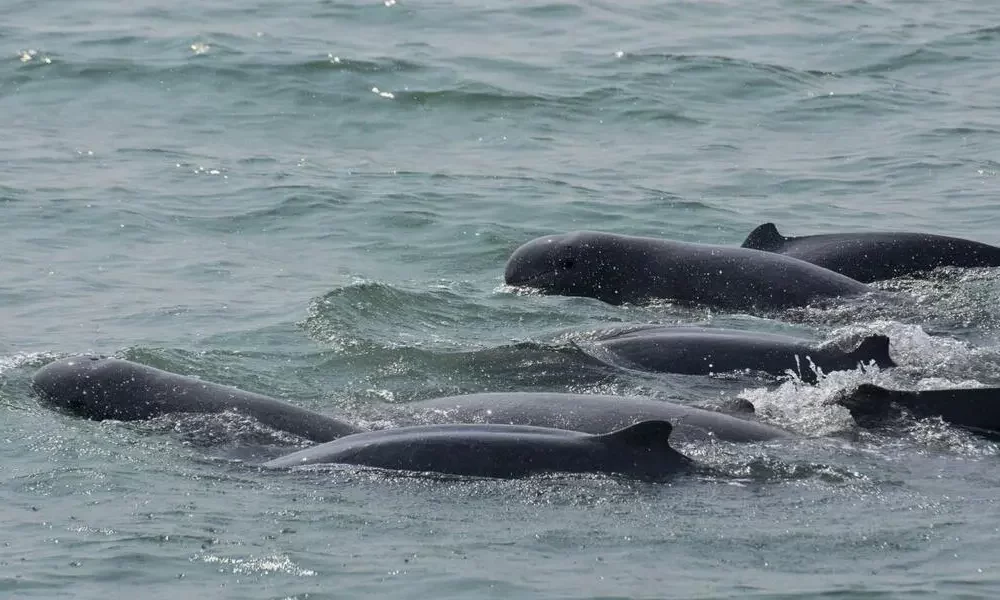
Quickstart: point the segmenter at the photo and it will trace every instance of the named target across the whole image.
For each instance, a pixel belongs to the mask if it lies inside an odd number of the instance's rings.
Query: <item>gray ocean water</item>
[[[863,432],[830,399],[837,390],[865,381],[908,388],[1000,384],[1000,275],[994,270],[949,271],[881,284],[911,302],[797,310],[778,315],[734,314],[662,303],[617,307],[588,299],[535,295],[503,286],[503,263],[514,248],[538,235],[584,228],[737,246],[752,228],[771,220],[786,234],[889,229],[927,231],[999,244],[1000,95],[1000,4],[967,0],[615,2],[268,1],[6,1],[0,8],[0,453],[0,596],[7,598],[777,598],[985,598],[1000,595],[1000,447],[935,421],[910,422],[892,435]],[[40,406],[28,387],[33,372],[53,359],[85,352],[113,355],[271,395],[369,426],[393,426],[413,401],[446,394],[505,390],[640,394],[698,404],[738,396],[752,401],[766,420],[804,434],[795,442],[682,448],[718,472],[651,485],[608,477],[541,477],[509,481],[395,475],[355,469],[263,474],[253,464],[254,452],[285,453],[306,443],[236,416],[167,416],[148,423],[88,422]],[[889,334],[898,369],[831,373],[814,386],[730,378],[666,377],[585,366],[579,355],[586,332],[609,324],[654,322],[721,325],[835,340],[873,331]]]

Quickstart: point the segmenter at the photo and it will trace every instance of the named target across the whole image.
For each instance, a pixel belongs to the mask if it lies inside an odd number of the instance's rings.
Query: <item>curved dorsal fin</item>
[[[643,446],[648,447],[658,445],[669,446],[669,437],[674,427],[668,421],[662,420],[647,420],[598,436],[608,442],[632,446]]]
[[[860,424],[866,424],[887,418],[892,410],[892,400],[899,393],[871,383],[862,383],[852,390],[845,390],[838,394],[834,402],[848,409],[854,419]]]
[[[868,362],[874,360],[877,365],[882,368],[886,368],[896,366],[889,354],[890,340],[887,336],[879,334],[875,334],[865,337],[859,344],[850,354],[852,359],[859,362]]]
[[[786,242],[786,238],[781,235],[777,229],[775,223],[765,223],[754,229],[746,238],[741,247],[766,251],[772,251],[778,249]]]

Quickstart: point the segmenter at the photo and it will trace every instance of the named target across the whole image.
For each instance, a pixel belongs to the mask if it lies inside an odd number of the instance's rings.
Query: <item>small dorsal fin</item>
[[[845,390],[836,396],[835,403],[848,409],[854,419],[861,424],[865,424],[887,418],[892,411],[892,401],[898,393],[871,383],[864,383],[851,390]]]
[[[751,401],[741,398],[734,398],[727,404],[734,412],[754,414],[756,411],[755,406]]]
[[[669,440],[673,427],[667,420],[647,420],[611,432],[598,437],[606,441],[632,446],[642,446],[669,445]]]
[[[872,383],[862,383],[857,386],[856,392],[869,396],[884,397],[889,398],[892,394],[892,390]]]
[[[754,229],[746,238],[741,247],[766,251],[772,251],[778,249],[786,242],[786,238],[781,235],[777,229],[775,223],[765,223]]]
[[[856,348],[849,354],[854,361],[867,362],[874,360],[877,365],[882,368],[894,367],[896,364],[891,358],[889,354],[890,338],[884,335],[878,334],[874,334],[864,338]]]

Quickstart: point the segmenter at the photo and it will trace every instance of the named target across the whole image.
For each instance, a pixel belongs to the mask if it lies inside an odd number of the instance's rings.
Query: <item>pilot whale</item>
[[[782,237],[774,223],[765,223],[752,230],[741,247],[771,252],[803,260],[866,283],[927,271],[946,266],[963,267],[1000,267],[1000,247],[964,239],[924,233],[896,232],[867,232],[826,234],[796,237]]]
[[[816,345],[798,337],[742,330],[691,326],[645,326],[634,328],[619,328],[596,332],[594,344],[603,351],[596,357],[616,365],[654,372],[700,375],[746,371],[782,376],[788,371],[797,372],[803,381],[816,382],[816,371],[810,367],[810,362],[825,372],[855,369],[860,364],[874,363],[883,369],[896,366],[889,354],[890,339],[883,335],[867,335],[852,350],[844,350],[833,344]]]
[[[841,391],[833,401],[848,409],[855,420],[861,427],[876,428],[882,426],[901,415],[903,409],[916,418],[937,418],[956,426],[991,437],[1000,437],[1000,388],[995,387],[973,388],[954,388],[923,390],[906,390],[890,389],[873,384],[866,383],[851,389]]]
[[[609,473],[648,479],[660,479],[691,467],[694,462],[670,446],[671,423],[664,421],[644,421],[603,435],[548,428],[512,425],[458,424],[413,426],[356,434],[286,455],[265,463],[265,468],[285,468],[326,463],[349,464],[387,469],[497,478],[516,478],[543,473]]]
[[[248,415],[271,427],[320,443],[363,431],[350,423],[266,396],[165,371],[123,359],[89,356],[80,356],[55,361],[36,371],[32,384],[36,394],[46,403],[76,415],[95,420],[144,420],[172,413],[214,413],[233,411]],[[603,433],[644,420],[667,420],[676,423],[675,439],[714,439],[738,442],[751,442],[789,437],[793,434],[766,424],[714,411],[646,398],[579,394],[514,392],[473,394],[434,398],[406,405],[414,410],[446,415],[449,422],[497,423],[567,429],[593,433]]]
[[[760,250],[586,231],[537,238],[517,248],[508,259],[504,275],[507,285],[534,288],[548,294],[589,297],[613,304],[644,301],[659,298],[732,310],[772,310],[805,306],[817,300],[864,295],[873,290],[863,283],[802,260]]]
[[[433,398],[405,405],[429,420],[439,421],[526,425],[574,430],[591,433],[601,433],[627,426],[643,420],[665,420],[673,425],[673,440],[685,442],[715,440],[743,443],[789,438],[795,436],[791,432],[754,420],[712,410],[644,397],[548,392],[493,392]]]
[[[94,356],[76,356],[55,361],[39,369],[33,377],[32,388],[46,403],[80,416],[95,420],[110,419],[124,421],[144,420],[170,413],[216,413],[232,411],[247,415],[272,428],[290,433],[315,442],[325,442],[363,430],[349,423],[266,396],[169,372],[123,359]]]

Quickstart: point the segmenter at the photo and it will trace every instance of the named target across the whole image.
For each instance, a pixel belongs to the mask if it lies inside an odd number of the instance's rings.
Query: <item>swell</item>
[[[671,99],[670,88],[686,88],[689,81],[712,77],[725,97],[758,96],[816,85],[833,74],[725,57],[678,54],[629,54],[614,63],[595,62],[581,67],[594,76],[567,82],[549,69],[539,72],[525,64],[484,71],[487,77],[515,68],[519,78],[501,85],[480,80],[483,71],[468,72],[462,67],[389,57],[365,59],[338,56],[312,57],[270,55],[271,61],[246,60],[246,54],[230,46],[205,44],[204,55],[190,49],[203,47],[196,44],[182,45],[175,40],[160,43],[159,54],[145,59],[106,57],[83,60],[57,54],[43,54],[46,61],[35,58],[10,70],[0,82],[24,85],[31,83],[51,85],[53,81],[71,82],[74,86],[113,83],[153,84],[170,89],[209,82],[215,88],[236,84],[261,88],[264,94],[298,94],[302,103],[328,102],[338,98],[377,96],[405,108],[461,108],[471,110],[558,110],[563,118],[572,119],[575,112],[611,108],[616,109],[601,117],[644,121],[663,121],[694,125],[707,123],[704,118],[690,114],[685,104]],[[142,38],[127,36],[107,42],[125,47],[138,43]]]
[[[615,373],[576,348],[526,342],[477,350],[450,352],[409,347],[387,348],[359,341],[350,354],[331,353],[316,368],[330,373],[350,370],[355,376],[338,392],[352,412],[360,410],[371,415],[371,407],[384,403],[392,405],[443,396],[485,392],[526,391],[624,393],[633,388],[618,381]],[[375,412],[373,418],[384,418]]]
[[[439,286],[417,291],[377,282],[361,281],[331,291],[311,302],[305,319],[300,324],[311,338],[334,348],[348,348],[360,339],[372,340],[385,347],[415,344],[430,347],[457,350],[488,346],[491,338],[502,343],[505,334],[503,324],[518,323],[518,329],[531,328],[533,323],[542,328],[550,321],[543,316],[533,317],[527,308],[484,306],[457,290]],[[491,330],[496,332],[484,338],[479,336]]]
[[[426,65],[401,59],[385,58],[376,60],[350,59],[331,56],[313,59],[269,62],[233,59],[243,55],[237,52],[223,53],[213,47],[213,55],[190,55],[184,58],[177,56],[181,52],[173,52],[165,58],[151,58],[144,60],[110,57],[79,60],[57,54],[38,55],[51,60],[47,62],[37,58],[23,63],[12,69],[8,76],[13,83],[25,83],[37,78],[47,80],[57,79],[83,83],[120,82],[156,82],[213,81],[226,83],[268,80],[290,76],[318,76],[341,73],[371,74],[376,73],[415,73],[428,69]]]
[[[844,326],[853,321],[879,321],[890,320],[905,324],[919,325],[929,330],[944,332],[959,337],[975,332],[988,335],[1000,329],[1000,319],[993,308],[1000,297],[1000,277],[996,268],[971,268],[965,269],[945,267],[933,270],[924,277],[903,277],[873,284],[876,289],[888,292],[893,296],[890,301],[832,305],[822,308],[813,307],[789,310],[785,316],[792,322],[831,326]]]
[[[977,62],[985,65],[992,62],[1000,41],[1000,27],[985,27],[954,33],[913,46],[902,45],[902,49],[876,61],[852,69],[844,70],[844,75],[884,75],[901,71],[914,67],[956,66],[971,62]]]
[[[774,63],[755,61],[718,55],[657,53],[625,53],[619,60],[626,65],[658,66],[667,65],[673,67],[671,74],[714,72],[722,71],[728,74],[748,74],[756,76],[768,76],[771,81],[795,84],[810,84],[832,77],[838,77],[835,72],[810,69],[798,69]]]

